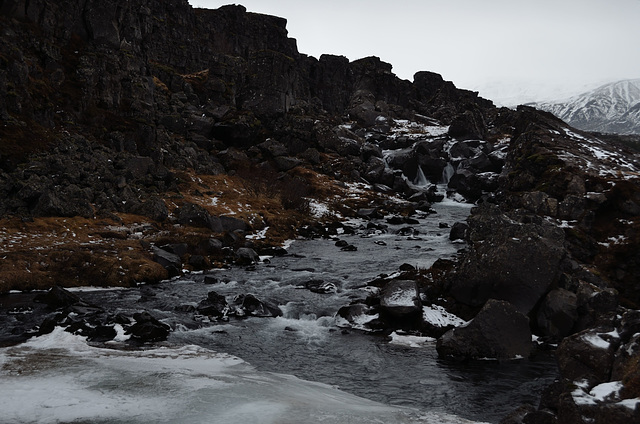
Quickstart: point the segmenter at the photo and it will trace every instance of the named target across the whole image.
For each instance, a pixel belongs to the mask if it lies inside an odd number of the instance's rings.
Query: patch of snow
[[[78,287],[69,287],[64,289],[70,292],[90,292],[107,291],[122,290],[125,288],[121,287],[108,287],[88,286],[82,286]]]
[[[632,410],[635,410],[640,404],[640,398],[635,398],[631,399],[625,399],[618,402],[616,403],[619,405],[623,406]]]
[[[391,344],[409,347],[414,348],[419,348],[427,346],[432,346],[436,339],[431,337],[427,337],[410,335],[401,335],[394,331],[390,334],[391,340],[389,343]]]
[[[578,405],[596,405],[605,402],[626,407],[633,410],[640,404],[640,398],[628,399],[620,400],[620,390],[622,389],[623,385],[621,381],[606,382],[598,385],[589,390],[587,380],[579,382],[575,382],[577,388],[571,392],[574,402]]]
[[[445,310],[442,306],[436,305],[430,306],[423,306],[423,320],[437,327],[443,327],[452,326],[457,327],[462,326],[468,323],[457,316]]]
[[[577,226],[577,221],[570,221],[562,220],[558,226],[560,228],[573,228],[576,224]]]
[[[599,334],[586,334],[581,338],[585,341],[598,348],[604,349],[608,349],[610,345],[610,343],[601,338]]]
[[[414,306],[416,299],[416,294],[415,290],[405,290],[398,287],[391,295],[387,297],[387,304],[390,306]]]
[[[342,317],[338,315],[335,316],[335,322],[336,326],[343,328],[351,328],[363,331],[370,332],[373,330],[365,325],[371,322],[371,321],[379,319],[379,314],[370,315],[366,314],[361,314],[353,317],[353,321],[349,321]]]
[[[309,203],[311,214],[316,218],[321,218],[325,216],[331,215],[331,212],[327,204],[314,199],[310,199]]]
[[[269,226],[268,226],[254,234],[248,235],[246,237],[247,239],[254,240],[259,240],[264,239],[266,238],[266,234],[269,229]]]
[[[290,247],[295,241],[296,240],[290,239],[289,240],[285,240],[282,247],[286,250],[288,250]]]
[[[613,382],[608,382],[600,384],[594,387],[589,393],[596,401],[601,401],[610,400],[614,398],[619,398],[619,393],[623,386],[622,382],[618,381]]]
[[[444,135],[448,133],[449,126],[437,125],[437,121],[432,123],[436,125],[423,124],[413,121],[397,119],[393,121],[393,126],[391,129],[392,135],[397,136],[405,136],[411,139],[427,137],[435,137]]]
[[[623,235],[618,235],[620,236],[613,237],[609,237],[607,240],[611,241],[614,244],[624,244],[625,240],[627,240],[627,238]]]
[[[126,334],[124,329],[120,324],[116,324],[115,323],[114,328],[116,331],[116,335],[113,340],[115,342],[123,342],[128,340],[131,336]]]

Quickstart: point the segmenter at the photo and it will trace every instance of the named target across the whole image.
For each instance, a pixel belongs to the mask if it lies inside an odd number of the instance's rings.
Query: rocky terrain
[[[403,275],[370,282],[382,288],[379,296],[340,311],[346,321],[373,307],[383,311],[383,328],[401,328],[439,337],[438,352],[444,359],[471,360],[489,357],[505,360],[528,355],[535,349],[556,349],[561,376],[535,407],[523,407],[503,421],[530,423],[624,423],[640,421],[640,312],[640,167],[637,153],[624,138],[578,131],[552,115],[529,107],[502,109],[431,72],[417,72],[412,83],[394,76],[391,65],[372,57],[353,61],[335,56],[309,57],[297,51],[295,40],[287,37],[286,19],[247,12],[242,6],[226,6],[216,10],[192,9],[185,0],[145,1],[0,1],[0,218],[0,292],[90,285],[125,286],[158,282],[181,273],[218,267],[251,265],[261,254],[282,254],[282,241],[294,237],[328,237],[346,216],[359,216],[374,220],[392,215],[408,223],[416,210],[429,211],[429,204],[441,200],[433,184],[446,181],[450,190],[477,204],[468,220],[451,227],[451,237],[468,242],[456,261],[439,261],[429,270],[407,270]],[[92,315],[91,307],[55,288],[39,302],[65,312],[35,332],[63,323],[70,312]],[[420,307],[432,305],[472,322],[456,328],[431,328],[420,315]],[[143,312],[127,321],[142,340],[160,340],[170,330]],[[213,294],[208,301],[212,308],[224,303]],[[21,311],[6,310],[7,324]]]

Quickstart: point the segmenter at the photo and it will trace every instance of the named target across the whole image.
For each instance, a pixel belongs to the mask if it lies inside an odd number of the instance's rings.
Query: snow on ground
[[[622,389],[623,385],[621,381],[606,382],[598,385],[589,390],[587,381],[582,381],[580,382],[574,382],[576,388],[572,393],[573,400],[578,405],[597,405],[598,403],[607,402],[626,407],[633,410],[640,404],[640,398],[628,399],[620,400],[620,390]]]
[[[269,229],[269,225],[261,230],[253,234],[247,235],[246,238],[252,240],[259,240],[264,239],[266,238],[266,234]]]
[[[310,199],[309,204],[311,215],[316,218],[320,218],[334,214],[330,209],[327,203],[319,201],[314,199]]]
[[[438,125],[435,120],[433,125],[424,124],[412,121],[396,119],[398,120],[393,120],[393,125],[391,129],[392,136],[406,136],[411,139],[416,138],[422,138],[426,136],[434,137],[446,135],[449,129],[449,126]]]
[[[335,316],[335,322],[336,326],[343,328],[351,328],[367,332],[372,332],[371,328],[366,325],[380,318],[379,314],[370,315],[366,313],[361,314],[353,317],[352,321],[349,321],[342,317],[338,315]]]
[[[628,157],[622,154],[607,143],[595,137],[589,137],[579,134],[568,128],[564,128],[565,135],[575,142],[580,154],[579,155],[565,151],[558,154],[559,159],[569,162],[577,162],[585,168],[596,172],[603,177],[622,177],[626,179],[637,178],[640,176],[638,173],[640,171],[633,163],[629,162]]]
[[[221,422],[236,424],[249,422],[262,423],[305,422],[342,423],[465,423],[470,422],[456,416],[385,405],[349,394],[329,385],[302,380],[290,375],[260,372],[237,357],[191,345],[180,347],[165,347],[136,351],[97,348],[89,346],[82,337],[71,335],[58,327],[50,334],[35,338],[18,346],[0,349],[0,399],[1,421],[14,423],[105,422],[145,423],[150,422]]]

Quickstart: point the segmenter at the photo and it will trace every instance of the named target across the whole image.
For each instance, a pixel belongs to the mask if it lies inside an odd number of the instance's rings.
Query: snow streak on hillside
[[[541,103],[534,103],[533,106],[552,113],[573,126],[583,130],[607,133],[630,134],[640,134],[640,79],[621,81],[605,85],[594,90],[571,98],[564,101]]]

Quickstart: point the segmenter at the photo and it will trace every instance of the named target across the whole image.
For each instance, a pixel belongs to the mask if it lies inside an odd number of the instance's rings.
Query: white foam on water
[[[0,410],[6,423],[52,423],[81,421],[111,423],[207,423],[211,422],[238,423],[285,423],[471,423],[453,415],[422,412],[411,409],[389,406],[354,396],[328,385],[306,381],[287,375],[261,372],[235,356],[218,353],[193,345],[132,351],[106,349],[89,346],[84,339],[57,328],[51,333],[31,340],[21,345],[0,349]]]

